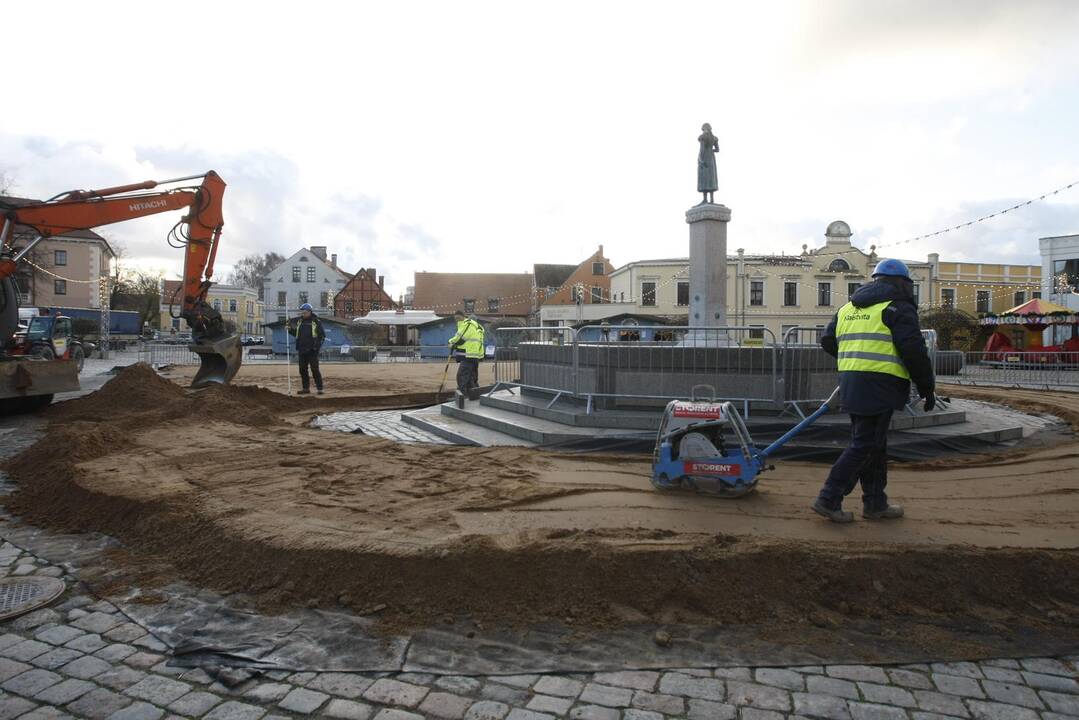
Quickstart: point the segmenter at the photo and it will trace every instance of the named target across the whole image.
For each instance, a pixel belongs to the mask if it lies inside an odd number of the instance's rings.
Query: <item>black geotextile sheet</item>
[[[888,437],[889,459],[900,462],[932,460],[951,455],[987,452],[1000,445],[986,440],[964,435],[931,434],[901,430],[890,430]],[[769,457],[775,460],[793,459],[828,463],[834,462],[849,442],[849,427],[837,424],[810,426]],[[596,437],[546,444],[538,447],[546,450],[571,453],[607,453],[652,454],[656,441],[655,433],[643,433],[621,437]],[[763,448],[783,434],[790,426],[753,427],[751,431],[756,446]]]
[[[1076,653],[1079,649],[1079,628],[1050,634],[1015,626],[1005,628],[956,620],[948,623],[851,621],[839,628],[800,627],[795,635],[773,625],[703,626],[663,625],[671,643],[661,647],[656,641],[657,625],[639,625],[589,635],[560,625],[541,625],[524,629],[475,632],[472,627],[442,625],[405,636],[382,636],[375,632],[373,619],[342,611],[299,609],[277,615],[257,613],[241,595],[225,596],[178,581],[152,591],[166,601],[147,604],[136,586],[106,597],[171,648],[172,664],[220,671],[229,667],[259,670],[428,672],[439,674],[480,675],[682,667],[763,666],[846,663],[898,663]],[[101,587],[115,587],[105,550],[116,545],[114,540],[98,534],[66,535],[38,530],[4,514],[0,521],[3,538],[53,563],[66,564],[76,575],[85,570]],[[954,653],[941,652],[941,637],[954,639]],[[717,587],[716,603],[739,603],[739,598],[725,598]],[[932,649],[921,646],[918,637],[933,636]]]

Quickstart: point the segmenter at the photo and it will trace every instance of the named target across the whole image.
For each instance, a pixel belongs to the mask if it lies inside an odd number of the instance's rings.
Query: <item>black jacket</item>
[[[311,319],[300,318],[289,323],[289,333],[296,337],[295,346],[297,353],[319,352],[325,338],[325,334],[320,319],[312,313]]]
[[[884,281],[877,280],[858,288],[850,300],[857,307],[862,308],[891,300],[891,304],[883,311],[882,320],[891,331],[893,342],[921,397],[934,391],[934,377],[932,365],[920,327],[915,303],[904,295],[901,289]],[[841,394],[844,408],[850,413],[860,415],[874,415],[903,408],[910,399],[910,382],[890,374],[871,372],[842,372],[840,376]],[[838,312],[821,336],[820,346],[829,354],[835,357],[838,353],[836,333]]]

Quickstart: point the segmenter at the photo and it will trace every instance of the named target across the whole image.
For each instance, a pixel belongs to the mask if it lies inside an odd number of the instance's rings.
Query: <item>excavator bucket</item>
[[[201,365],[191,383],[191,388],[200,388],[215,384],[228,384],[237,373],[242,363],[242,348],[239,334],[234,334],[216,340],[190,345],[188,349],[199,355],[201,361]]]

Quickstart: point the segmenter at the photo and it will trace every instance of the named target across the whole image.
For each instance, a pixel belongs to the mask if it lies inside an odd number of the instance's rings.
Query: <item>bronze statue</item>
[[[718,151],[718,140],[713,134],[710,124],[706,123],[702,125],[702,133],[698,139],[699,145],[697,189],[703,194],[702,204],[714,202],[714,193],[718,188],[717,170],[715,155]]]

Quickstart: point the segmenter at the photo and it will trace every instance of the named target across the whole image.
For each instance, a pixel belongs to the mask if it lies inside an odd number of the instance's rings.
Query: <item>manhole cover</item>
[[[8,619],[25,613],[47,604],[63,593],[65,586],[64,582],[58,579],[50,577],[20,577],[0,579],[0,621]]]

